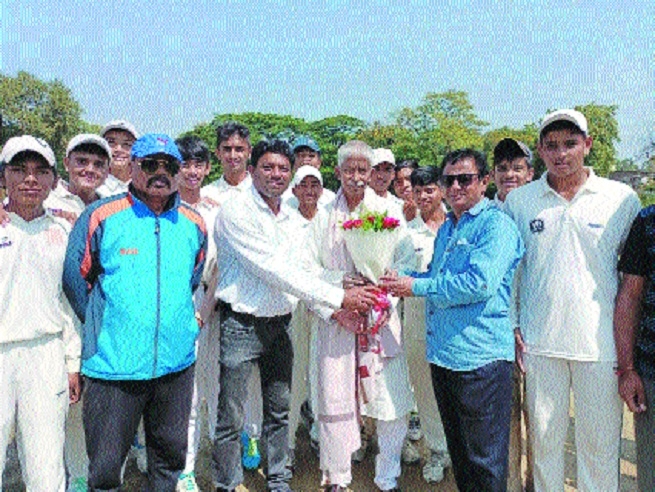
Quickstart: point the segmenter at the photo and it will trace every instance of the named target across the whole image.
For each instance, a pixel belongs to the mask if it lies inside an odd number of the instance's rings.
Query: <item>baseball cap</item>
[[[500,140],[493,150],[494,165],[509,156],[517,156],[521,155],[527,158],[529,164],[532,164],[532,160],[533,158],[532,153],[528,146],[523,142],[512,138],[505,138]]]
[[[135,127],[129,122],[125,120],[112,120],[104,126],[100,132],[100,136],[104,137],[107,132],[111,130],[120,130],[129,132],[137,140],[140,136]]]
[[[54,153],[51,148],[45,140],[29,135],[24,135],[22,136],[10,138],[5,144],[0,155],[0,163],[7,164],[18,154],[25,151],[32,151],[42,156],[52,168],[56,166],[56,159]]]
[[[541,134],[546,127],[551,124],[558,121],[567,121],[574,124],[576,126],[586,135],[588,134],[588,125],[585,116],[579,111],[572,109],[562,109],[564,110],[559,110],[549,113],[543,120],[540,126],[539,133]]]
[[[301,136],[294,140],[293,151],[294,154],[299,148],[303,147],[307,147],[316,152],[321,153],[320,148],[316,142],[312,139],[306,136]]]
[[[78,134],[70,140],[66,150],[66,157],[69,157],[70,153],[74,150],[81,145],[86,144],[92,144],[97,146],[101,148],[107,155],[107,157],[111,158],[111,149],[109,145],[105,139],[95,134]]]
[[[305,177],[311,176],[316,177],[320,182],[323,186],[323,179],[321,174],[319,170],[314,167],[310,165],[302,165],[296,172],[293,179],[292,184],[292,188],[293,188],[300,184]]]
[[[156,154],[165,154],[176,159],[181,162],[183,159],[173,139],[169,136],[165,134],[160,134],[150,133],[144,135],[136,140],[133,145],[131,151],[131,158],[142,158]]]
[[[379,148],[373,150],[374,156],[373,163],[373,167],[375,167],[383,162],[388,162],[395,166],[395,157],[393,153],[390,149],[383,148]]]

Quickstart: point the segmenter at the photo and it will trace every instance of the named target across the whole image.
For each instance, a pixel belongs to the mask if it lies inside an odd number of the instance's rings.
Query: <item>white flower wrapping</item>
[[[380,231],[376,231],[357,229],[343,230],[344,237],[348,251],[358,272],[376,284],[378,284],[380,278],[388,268],[392,266],[394,254],[399,238],[399,233],[398,229],[392,229]]]

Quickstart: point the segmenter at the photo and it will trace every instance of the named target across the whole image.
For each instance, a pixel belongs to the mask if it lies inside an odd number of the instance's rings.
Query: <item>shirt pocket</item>
[[[468,270],[470,265],[470,257],[473,249],[473,245],[465,241],[460,240],[448,248],[444,264],[446,269],[451,272],[456,274],[464,272]]]

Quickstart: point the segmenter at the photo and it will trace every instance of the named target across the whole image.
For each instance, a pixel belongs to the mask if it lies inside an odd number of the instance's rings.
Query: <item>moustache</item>
[[[147,184],[146,182],[146,187],[150,187],[157,183],[160,183],[165,185],[169,187],[169,189],[172,185],[171,181],[165,176],[161,175],[157,175],[148,179]]]
[[[365,181],[361,180],[356,181],[352,180],[353,181],[349,181],[347,184],[351,186],[361,188],[365,188],[367,184]]]

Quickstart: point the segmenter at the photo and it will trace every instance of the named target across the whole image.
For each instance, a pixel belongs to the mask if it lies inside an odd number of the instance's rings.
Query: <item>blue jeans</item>
[[[497,492],[506,491],[512,393],[512,379],[513,363],[506,361],[496,361],[471,371],[454,371],[431,364],[433,386],[443,424],[449,451],[459,492]]]
[[[288,467],[288,424],[293,353],[289,331],[290,315],[265,318],[234,312],[228,304],[220,303],[221,335],[221,346],[220,391],[213,457],[215,473],[214,486],[233,491],[243,480],[243,471],[241,461],[241,442],[240,438],[244,423],[244,404],[247,397],[248,381],[257,363],[260,370],[262,389],[263,411],[262,441],[267,459],[267,474],[268,490],[279,492],[288,491],[292,473]]]

